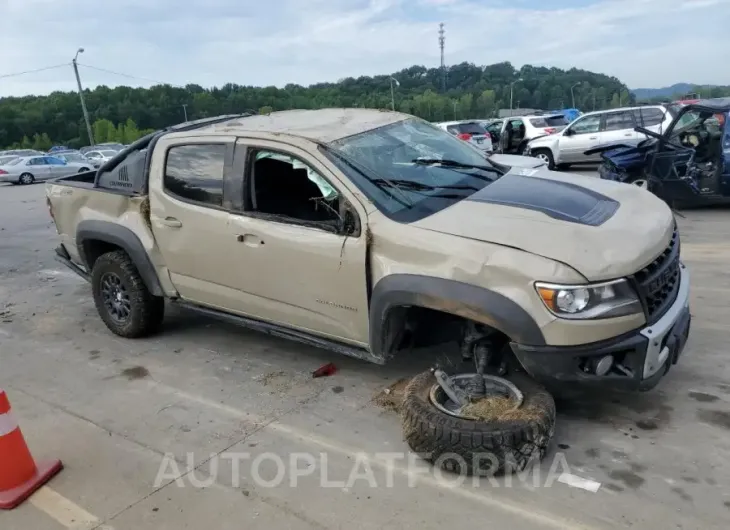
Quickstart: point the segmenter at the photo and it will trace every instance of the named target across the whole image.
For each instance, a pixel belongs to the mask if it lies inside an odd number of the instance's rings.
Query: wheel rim
[[[519,408],[522,404],[524,397],[521,391],[513,384],[507,380],[499,377],[488,375],[482,375],[487,385],[487,398],[494,397],[507,398],[513,402],[513,409]],[[479,421],[472,417],[461,413],[461,407],[450,399],[443,390],[440,385],[437,384],[432,387],[429,395],[431,403],[443,413],[466,420]],[[470,373],[465,374],[458,374],[450,377],[454,385],[464,387],[474,378],[476,374]]]
[[[546,163],[549,163],[550,161],[548,155],[544,153],[541,152],[536,155],[536,158]]]
[[[633,184],[643,189],[648,189],[648,180],[644,179],[639,179],[634,181],[633,180]]]
[[[103,275],[100,281],[102,298],[104,305],[112,319],[119,323],[125,323],[129,319],[131,312],[131,303],[129,294],[120,277],[116,274],[110,272]]]
[[[33,177],[32,176],[28,174],[25,174],[21,176],[21,183],[25,184],[29,184],[32,183],[33,179]]]

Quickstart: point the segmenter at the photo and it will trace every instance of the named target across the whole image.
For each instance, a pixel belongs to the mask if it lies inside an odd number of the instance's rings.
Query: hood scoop
[[[621,203],[595,191],[573,183],[509,173],[502,177],[465,200],[533,210],[540,212],[554,219],[590,226],[600,226],[613,217]]]

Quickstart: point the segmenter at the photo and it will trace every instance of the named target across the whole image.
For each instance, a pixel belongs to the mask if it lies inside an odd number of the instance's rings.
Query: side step
[[[70,256],[67,251],[63,245],[59,245],[55,250],[56,255],[55,258],[57,261],[67,266],[67,267],[85,280],[90,282],[90,274],[85,270],[71,261]]]

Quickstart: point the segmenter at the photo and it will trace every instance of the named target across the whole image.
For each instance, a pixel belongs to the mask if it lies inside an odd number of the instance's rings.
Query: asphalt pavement
[[[639,528],[644,529],[727,529],[730,518],[730,369],[727,346],[730,335],[730,244],[726,235],[730,214],[727,209],[691,210],[679,217],[683,259],[691,270],[693,329],[684,356],[655,390],[644,394],[562,395],[555,439],[549,456],[531,474],[476,482],[442,474],[407,453],[393,399],[405,379],[426,367],[427,352],[415,351],[384,368],[213,321],[182,311],[169,311],[162,334],[147,339],[124,340],[109,333],[96,314],[88,285],[52,259],[57,237],[45,205],[43,185],[0,186],[0,380],[36,459],[60,458],[67,467],[23,506],[0,514],[2,530],[141,529],[436,529],[478,526],[515,530]],[[311,379],[311,370],[333,361],[339,370],[329,378]]]

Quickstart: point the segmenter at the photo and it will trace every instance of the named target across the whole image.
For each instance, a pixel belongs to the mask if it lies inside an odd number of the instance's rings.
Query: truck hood
[[[561,262],[573,268],[590,281],[611,279],[636,273],[663,252],[669,243],[674,227],[673,213],[665,203],[649,192],[638,187],[596,178],[550,171],[544,168],[513,168],[507,174],[465,199],[412,225],[423,229],[515,248]]]

